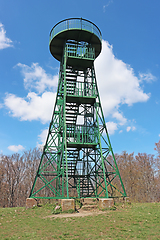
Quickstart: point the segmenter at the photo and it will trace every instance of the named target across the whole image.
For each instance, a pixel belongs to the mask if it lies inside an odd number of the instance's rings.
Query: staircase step
[[[85,205],[96,205],[97,203],[97,199],[95,198],[85,198],[82,200],[82,204]]]
[[[66,80],[68,81],[72,81],[76,82],[77,78],[76,76],[72,75],[66,75]]]
[[[65,123],[70,124],[75,124],[77,122],[75,121],[68,121]]]
[[[77,118],[77,114],[76,116],[73,112],[72,116],[71,113],[66,113],[66,118],[69,117],[69,118],[73,118],[73,117]]]
[[[98,208],[97,205],[83,205],[81,209],[87,211],[89,211],[94,210]]]
[[[78,107],[76,106],[67,106],[66,104],[66,111],[70,111],[73,112],[78,111]]]

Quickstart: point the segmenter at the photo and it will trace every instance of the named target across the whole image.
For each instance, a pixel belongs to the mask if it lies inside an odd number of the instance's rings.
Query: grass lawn
[[[81,217],[61,218],[44,218],[45,216],[50,215],[53,209],[51,205],[47,205],[43,207],[37,207],[33,209],[17,208],[0,208],[0,240],[17,239],[48,239],[96,239],[145,239],[160,239],[160,203],[136,203],[129,205],[127,205],[123,208],[119,206],[116,211],[110,210],[105,211],[105,214]]]

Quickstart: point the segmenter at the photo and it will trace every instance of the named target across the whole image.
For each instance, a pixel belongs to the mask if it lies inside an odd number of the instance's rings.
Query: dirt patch
[[[58,215],[54,214],[50,215],[43,218],[64,218],[79,217],[83,217],[92,215],[107,214],[107,211],[86,211],[80,210],[79,212],[73,213],[68,213],[56,214]]]

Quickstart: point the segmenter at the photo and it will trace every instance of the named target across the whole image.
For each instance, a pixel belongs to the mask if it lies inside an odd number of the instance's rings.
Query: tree
[[[5,205],[7,201],[7,195],[5,189],[6,189],[5,174],[5,167],[2,160],[2,156],[0,156],[0,194],[1,192],[0,197],[0,207],[5,207]]]
[[[117,155],[117,163],[119,167],[120,173],[126,189],[127,194],[130,198],[135,200],[136,199],[137,189],[137,181],[136,177],[137,171],[135,162],[134,153],[129,154],[125,151],[123,151],[121,155]]]
[[[158,143],[155,143],[155,146],[157,146],[153,149],[157,151],[156,164],[156,174],[160,179],[160,139]]]
[[[120,154],[121,155],[116,155],[117,162],[122,179],[124,183],[127,194],[132,200],[140,202],[145,202],[156,201],[158,197],[158,192],[157,185],[155,177],[155,160],[154,155],[143,153],[138,153],[138,155],[134,156],[134,153],[129,154],[125,151]]]
[[[120,154],[115,154],[116,162],[117,162],[121,177],[123,181],[127,194],[132,200],[140,202],[144,202],[159,201],[160,199],[160,141],[157,143],[155,143],[155,150],[157,151],[157,155],[155,158],[154,155],[143,153],[138,153],[135,157],[133,153],[129,154],[125,151]],[[35,147],[34,149],[26,151],[21,154],[14,154],[10,156],[1,155],[0,158],[0,207],[4,207],[25,206],[26,199],[29,195],[33,184],[40,161],[41,157],[41,151]],[[42,186],[42,189],[44,196],[50,196],[50,189],[45,188],[43,189],[41,181],[37,181],[35,186],[38,191]],[[118,182],[115,177],[114,183],[120,190],[119,180]],[[114,162],[110,154],[108,157],[114,167]],[[113,170],[108,167],[106,171],[110,172]],[[114,187],[113,189],[109,189],[109,191],[114,191]],[[51,169],[46,169],[47,172]]]
[[[155,164],[154,155],[143,153],[137,153],[139,154],[135,157],[137,166],[137,173],[138,187],[139,191],[137,195],[137,200],[143,202],[148,202],[155,201],[157,196],[157,193],[155,181],[154,177],[155,173]]]
[[[157,155],[155,161],[155,168],[156,172],[155,175],[155,179],[157,187],[158,201],[160,201],[160,139],[158,143],[155,143],[155,148],[153,149],[157,151]]]
[[[5,207],[24,206],[25,204],[26,199],[29,195],[36,173],[40,159],[41,153],[38,149],[34,148],[36,149],[25,151],[22,155],[18,154],[14,154],[10,156],[4,156],[6,155],[1,156],[0,163],[0,189],[1,193],[0,200],[0,205],[1,207]]]

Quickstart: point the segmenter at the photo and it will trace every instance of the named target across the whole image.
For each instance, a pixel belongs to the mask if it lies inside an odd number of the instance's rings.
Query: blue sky
[[[15,152],[19,152],[42,145],[45,140],[54,105],[59,67],[59,62],[50,55],[48,44],[50,31],[55,24],[64,19],[72,17],[81,17],[89,20],[95,23],[101,29],[103,41],[101,55],[96,59],[95,64],[97,79],[100,95],[113,149],[115,153],[120,153],[125,150],[128,152],[155,154],[154,148],[155,142],[159,142],[160,136],[159,120],[160,116],[160,33],[159,27],[160,25],[160,0],[155,0],[151,1],[147,0],[99,0],[77,1],[73,0],[47,1],[42,1],[0,0],[0,118],[0,153],[7,154],[11,154]]]

